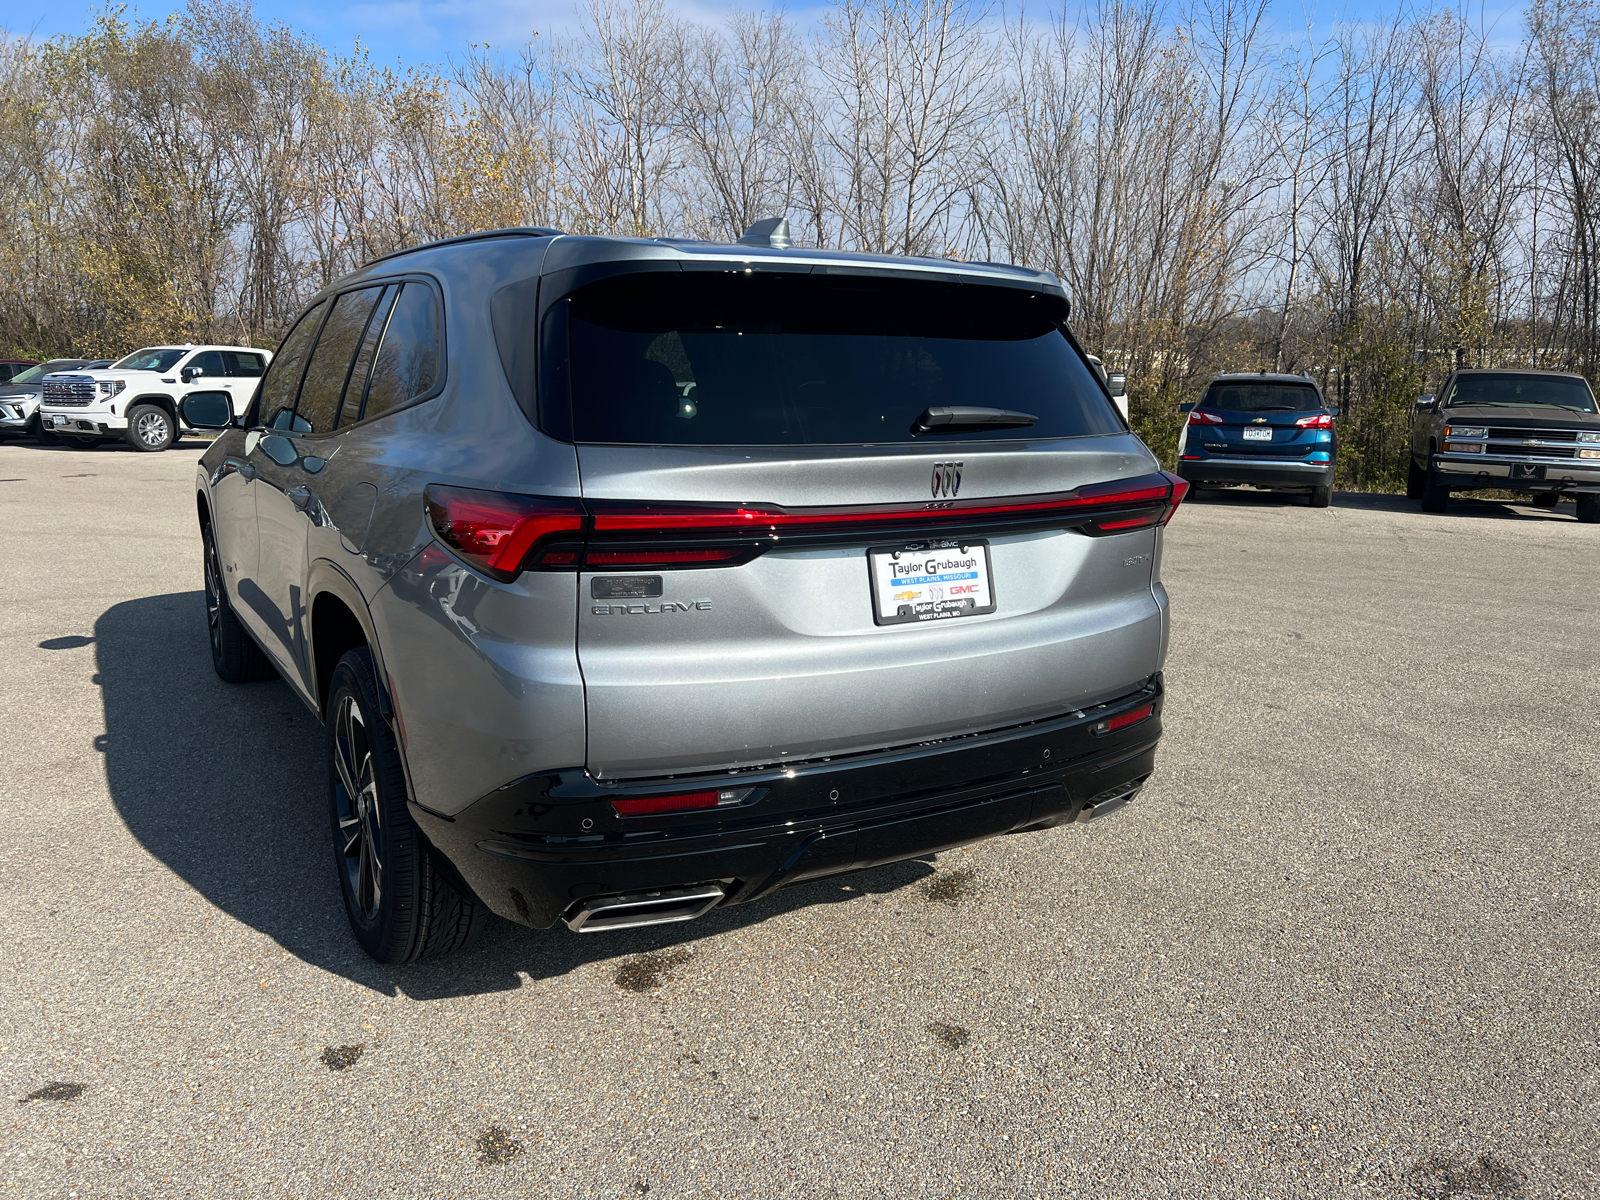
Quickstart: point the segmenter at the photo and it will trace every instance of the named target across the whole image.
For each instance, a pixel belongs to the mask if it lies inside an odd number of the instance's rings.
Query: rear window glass
[[[1595,413],[1596,405],[1587,383],[1581,379],[1542,375],[1503,374],[1459,377],[1446,403],[1446,407],[1485,406],[1554,406],[1586,413]]]
[[[1230,383],[1214,383],[1207,391],[1199,406],[1203,409],[1226,412],[1255,412],[1276,411],[1303,412],[1319,410],[1324,404],[1313,386],[1277,383]]]
[[[1018,410],[1038,417],[1033,427],[959,431],[914,439],[921,443],[1056,438],[1121,432],[1123,427],[1087,366],[1057,326],[1063,306],[1052,297],[998,287],[815,275],[662,272],[625,275],[592,284],[561,303],[553,316],[566,321],[573,436],[577,442],[688,445],[817,445],[909,442],[912,422],[929,406],[979,406]]]

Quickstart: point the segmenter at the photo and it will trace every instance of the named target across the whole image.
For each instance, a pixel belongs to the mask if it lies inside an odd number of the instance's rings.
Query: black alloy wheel
[[[214,671],[226,682],[239,683],[275,678],[276,672],[266,654],[244,628],[233,610],[227,594],[213,529],[209,523],[202,526],[204,594],[209,641]]]
[[[383,902],[383,823],[378,800],[372,749],[367,731],[366,718],[354,693],[342,695],[333,730],[333,755],[335,774],[333,786],[336,825],[346,894],[364,922],[375,922]]]
[[[405,775],[395,734],[381,714],[377,677],[371,650],[364,646],[347,652],[335,668],[328,695],[326,737],[329,807],[334,856],[347,916],[354,937],[371,957],[382,963],[396,964],[451,952],[473,942],[488,923],[489,911],[453,887],[409,812]]]

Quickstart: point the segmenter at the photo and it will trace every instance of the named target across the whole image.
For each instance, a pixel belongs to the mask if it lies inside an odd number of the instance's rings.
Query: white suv
[[[246,411],[272,353],[251,347],[186,345],[143,348],[103,369],[57,373],[46,378],[39,416],[41,430],[90,445],[121,436],[136,450],[150,452],[165,450],[176,440],[180,430],[179,405],[185,394],[197,390],[229,392],[236,416]]]

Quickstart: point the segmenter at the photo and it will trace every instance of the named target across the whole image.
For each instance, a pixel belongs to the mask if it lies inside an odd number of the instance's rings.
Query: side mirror
[[[1126,372],[1114,372],[1109,375],[1108,382],[1110,392],[1115,397],[1126,396]]]
[[[1437,400],[1434,394],[1424,394],[1419,397],[1416,407],[1418,411],[1425,412],[1430,412],[1435,410],[1437,406]]]
[[[196,366],[186,366],[180,372],[180,377],[184,383],[189,383],[195,378],[202,376],[204,372],[203,368]]]
[[[185,423],[194,429],[225,429],[233,426],[234,418],[231,395],[222,391],[204,391],[191,393],[180,401],[180,415]]]
[[[1325,406],[1327,410],[1332,417],[1337,418],[1341,415],[1341,409],[1339,403],[1335,400],[1325,400]]]
[[[1197,403],[1193,402],[1180,404],[1179,411],[1183,413],[1188,413],[1194,411],[1197,406]]]

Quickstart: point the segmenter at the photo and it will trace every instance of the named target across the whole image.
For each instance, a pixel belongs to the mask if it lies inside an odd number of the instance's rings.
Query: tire
[[[1436,474],[1431,465],[1426,472],[1424,487],[1420,498],[1422,511],[1429,513],[1443,513],[1447,510],[1449,495],[1448,489],[1438,482]]]
[[[28,433],[38,445],[49,447],[59,447],[63,445],[62,439],[52,431],[45,429],[37,412],[29,424]]]
[[[1426,484],[1426,473],[1416,465],[1414,458],[1408,456],[1408,467],[1406,493],[1408,499],[1421,499]]]
[[[245,630],[231,607],[225,588],[212,530],[209,525],[203,527],[204,588],[212,662],[216,674],[225,681],[232,683],[252,682],[276,677],[276,672],[266,654]]]
[[[1555,509],[1559,504],[1561,498],[1558,493],[1544,493],[1533,496],[1531,503],[1534,507]]]
[[[1309,497],[1310,508],[1326,508],[1331,505],[1332,491],[1331,485],[1323,487],[1313,487]]]
[[[160,452],[169,448],[176,439],[176,425],[173,417],[167,410],[155,405],[140,404],[133,407],[127,414],[129,424],[125,437],[127,442],[133,449],[143,452]]]
[[[365,646],[349,651],[336,666],[329,691],[326,742],[329,807],[334,859],[351,931],[366,953],[380,963],[397,964],[451,953],[473,942],[488,923],[488,910],[461,895],[438,868],[431,849],[409,814],[404,774],[393,733],[379,714],[378,692],[371,651]]]
[[[1579,522],[1591,524],[1600,524],[1600,494],[1594,493],[1586,493],[1576,496],[1576,515]]]

